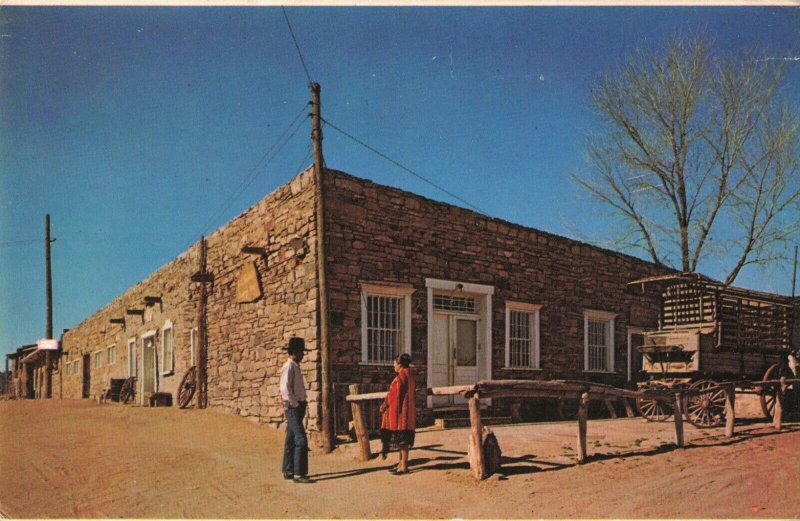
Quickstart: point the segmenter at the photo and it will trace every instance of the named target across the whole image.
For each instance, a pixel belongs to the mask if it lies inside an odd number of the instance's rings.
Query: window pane
[[[512,367],[532,367],[533,328],[532,327],[534,314],[525,312],[511,310],[509,314],[509,365]]]
[[[391,362],[399,354],[402,335],[401,328],[402,321],[401,312],[401,298],[380,296],[367,296],[367,349],[368,361],[381,362]]]

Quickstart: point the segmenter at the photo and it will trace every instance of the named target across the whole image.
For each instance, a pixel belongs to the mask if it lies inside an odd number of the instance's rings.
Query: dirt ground
[[[686,449],[675,449],[673,423],[653,424],[639,419],[593,420],[588,424],[590,463],[575,464],[577,424],[573,422],[526,424],[493,427],[503,452],[503,472],[479,483],[470,476],[466,455],[468,429],[419,431],[411,460],[412,473],[396,477],[387,472],[395,459],[358,462],[356,444],[345,444],[328,456],[313,448],[310,459],[310,473],[317,483],[306,485],[284,481],[280,473],[283,433],[220,412],[94,404],[87,401],[0,401],[0,510],[5,517],[27,518],[503,518],[800,518],[800,424],[787,424],[780,434],[756,417],[755,406],[737,398],[737,434],[725,440],[722,429],[700,430],[686,424]]]

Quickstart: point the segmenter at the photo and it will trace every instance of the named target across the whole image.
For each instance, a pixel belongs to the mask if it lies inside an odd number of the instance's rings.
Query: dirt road
[[[600,420],[589,422],[589,452],[595,458],[585,465],[575,465],[575,423],[535,424],[493,427],[503,452],[503,474],[478,483],[469,475],[466,457],[467,431],[463,429],[419,432],[411,456],[412,474],[392,477],[387,471],[395,459],[358,462],[355,444],[343,445],[327,456],[314,449],[309,467],[316,484],[304,485],[284,481],[279,471],[284,434],[233,416],[209,410],[151,409],[66,401],[0,401],[0,511],[10,517],[41,518],[53,517],[214,518],[630,518],[718,517],[733,518],[800,518],[800,424],[788,424],[783,432],[775,433],[769,424],[753,420],[739,423],[734,439],[724,439],[722,429],[699,430],[687,425],[685,450],[675,449],[673,424],[649,424],[640,419]]]

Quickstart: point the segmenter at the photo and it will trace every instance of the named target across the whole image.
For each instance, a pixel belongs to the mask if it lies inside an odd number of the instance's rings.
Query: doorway
[[[478,317],[473,315],[454,315],[443,313],[434,313],[433,330],[434,342],[431,347],[433,351],[433,379],[432,386],[436,387],[473,384],[479,380],[478,363]],[[459,396],[435,396],[433,404],[437,405],[462,404],[467,402]]]
[[[491,300],[494,288],[490,286],[433,279],[425,279],[428,290],[428,387],[442,387],[474,384],[479,380],[491,378]],[[428,407],[445,407],[451,405],[462,405],[467,402],[461,396],[429,396]]]
[[[155,346],[155,331],[153,333],[142,338],[142,360],[141,383],[140,404],[145,406],[145,395],[149,395],[157,391],[156,351]]]
[[[82,363],[83,369],[82,376],[83,374],[82,385],[82,398],[90,398],[91,377],[91,373],[90,354],[84,354],[82,358]]]

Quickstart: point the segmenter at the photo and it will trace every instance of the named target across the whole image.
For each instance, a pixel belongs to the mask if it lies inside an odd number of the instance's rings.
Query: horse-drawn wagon
[[[758,382],[775,381],[781,377],[798,378],[797,354],[793,347],[793,322],[795,311],[791,298],[731,287],[697,274],[682,274],[635,280],[630,285],[658,284],[661,290],[661,306],[658,330],[644,332],[644,344],[638,349],[642,356],[642,380],[638,384],[640,389],[686,390],[682,408],[687,420],[694,425],[701,428],[717,426],[723,421],[725,413],[725,396],[718,384],[722,381],[735,381],[737,389],[755,391],[759,396],[764,415],[771,419],[780,386]],[[652,421],[664,421],[674,414],[672,409],[666,402],[641,399],[637,403],[641,415]],[[789,385],[783,394],[785,412],[798,411],[800,388],[796,383]]]

